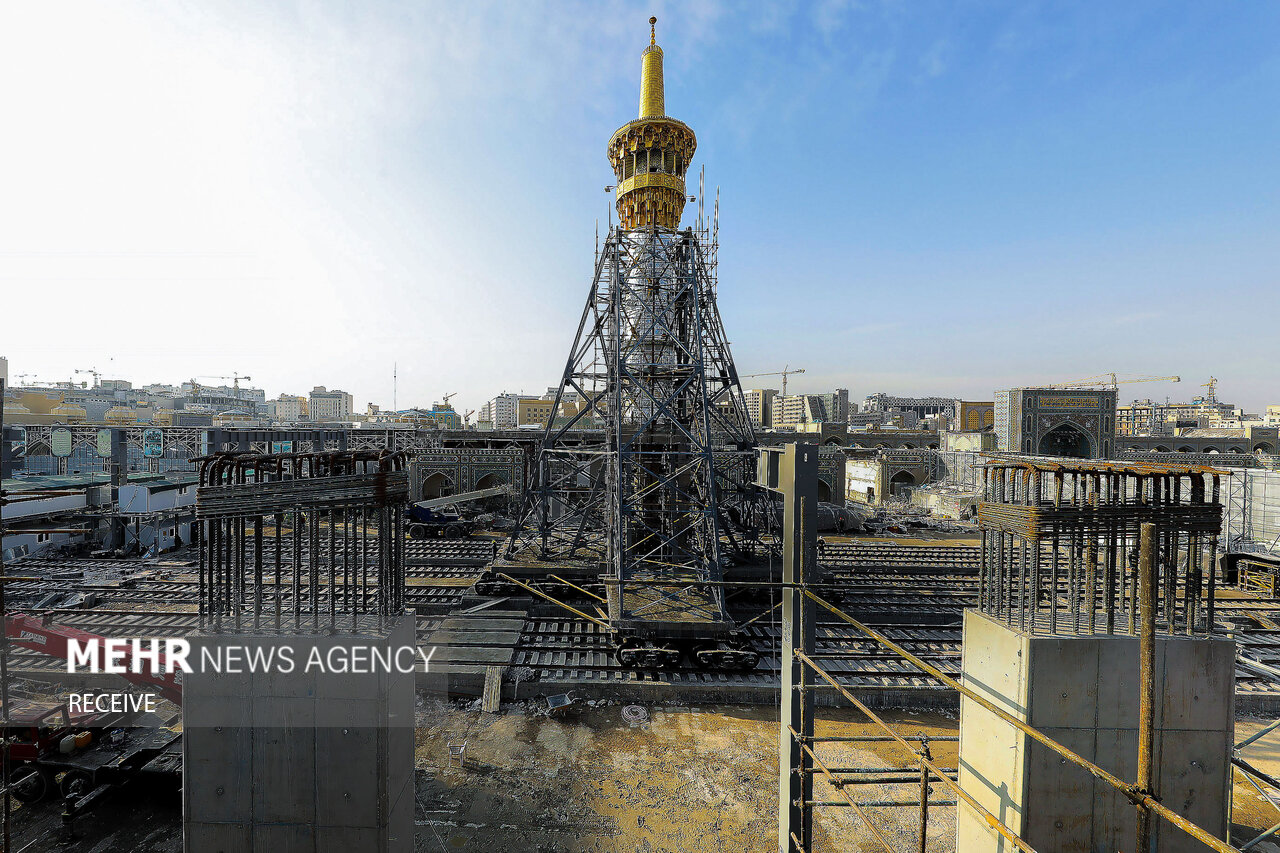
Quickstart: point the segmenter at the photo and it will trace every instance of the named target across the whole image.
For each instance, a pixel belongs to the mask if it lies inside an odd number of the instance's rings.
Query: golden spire
[[[645,118],[665,115],[664,99],[663,54],[661,48],[656,45],[656,17],[651,17],[649,21],[651,25],[651,44],[642,52],[642,73],[639,118]]]
[[[639,117],[620,128],[609,141],[608,155],[616,177],[616,200],[620,225],[625,229],[653,227],[677,229],[685,202],[685,176],[696,149],[696,136],[686,124],[665,115],[663,68],[663,52],[656,42],[656,17],[650,17],[651,41],[642,52],[642,72]]]

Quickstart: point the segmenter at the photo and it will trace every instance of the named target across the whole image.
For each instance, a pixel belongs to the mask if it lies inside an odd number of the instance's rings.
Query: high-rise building
[[[308,404],[309,420],[318,422],[343,421],[352,419],[354,407],[352,395],[338,389],[328,390],[323,386],[315,386],[309,395]]]
[[[532,395],[513,394],[505,392],[488,401],[482,407],[478,416],[478,421],[490,423],[493,429],[507,429],[514,428],[520,423],[518,409],[520,400],[533,400],[538,398]]]
[[[745,402],[748,416],[753,426],[760,429],[772,427],[772,417],[771,412],[772,402],[779,392],[775,389],[753,389],[745,391]]]
[[[848,389],[836,389],[831,393],[816,395],[821,401],[825,416],[825,420],[830,423],[846,423],[851,413],[850,408]]]
[[[1118,407],[1116,421],[1117,435],[1174,435],[1180,429],[1217,426],[1223,421],[1237,418],[1240,411],[1234,404],[1203,397],[1195,397],[1189,402],[1174,403],[1145,400],[1132,402]]]
[[[284,423],[290,423],[307,420],[309,416],[309,403],[306,397],[291,395],[282,393],[276,400],[270,401],[268,414],[276,421]]]
[[[835,422],[835,419],[828,417],[825,398],[831,395],[778,395],[773,398],[771,407],[772,413],[772,427],[776,429],[784,429],[807,423]],[[849,418],[846,411],[845,422]]]

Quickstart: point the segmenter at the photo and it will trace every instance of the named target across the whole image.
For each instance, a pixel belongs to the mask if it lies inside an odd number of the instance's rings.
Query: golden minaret
[[[662,49],[656,43],[656,17],[650,17],[651,43],[642,53],[642,68],[639,117],[623,126],[612,135],[608,147],[608,156],[616,177],[616,205],[621,226],[625,229],[655,227],[677,230],[686,198],[684,176],[696,149],[696,135],[686,124],[665,115]]]

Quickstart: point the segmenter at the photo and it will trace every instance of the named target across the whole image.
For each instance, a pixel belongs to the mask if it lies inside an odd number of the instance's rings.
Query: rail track
[[[960,621],[964,608],[976,605],[978,549],[972,546],[915,546],[832,542],[823,546],[819,560],[828,570],[831,583],[823,588],[851,614],[877,626],[896,641],[948,674],[959,674],[961,647]],[[59,622],[105,636],[142,638],[186,635],[199,629],[196,563],[181,558],[164,560],[27,558],[6,568],[11,579],[5,586],[14,608],[51,613]],[[741,623],[760,616],[744,629],[761,662],[750,672],[708,672],[686,664],[659,671],[637,671],[617,664],[609,635],[590,621],[559,612],[554,606],[528,597],[512,598],[523,607],[518,640],[498,631],[487,633],[481,620],[461,643],[469,648],[510,648],[510,664],[549,691],[559,685],[623,681],[775,690],[780,663],[777,657],[779,627],[767,601],[744,602],[732,591],[728,597],[731,614]],[[407,602],[417,613],[417,641],[425,646],[447,616],[477,606],[467,590],[495,551],[491,540],[421,540],[405,542],[408,565]],[[819,620],[818,655],[832,673],[854,687],[928,689],[938,686],[932,679],[842,623]],[[1280,601],[1218,598],[1218,617],[1250,624],[1280,623]],[[1280,627],[1259,627],[1236,632],[1243,654],[1280,667]],[[14,650],[11,656],[15,674],[49,674],[61,668],[58,662],[34,652]],[[1280,686],[1245,669],[1237,669],[1237,693],[1280,698]],[[38,608],[40,600],[91,596],[92,606]],[[282,607],[291,607],[292,570],[281,560]],[[273,601],[275,566],[264,567],[263,594]],[[590,604],[590,598],[558,583],[557,591],[578,604]],[[292,553],[292,538],[284,536],[281,551]],[[578,580],[584,576],[569,570],[555,573]],[[320,619],[323,626],[328,603],[324,600]],[[250,582],[246,596],[256,593]],[[317,544],[328,548],[324,535]]]

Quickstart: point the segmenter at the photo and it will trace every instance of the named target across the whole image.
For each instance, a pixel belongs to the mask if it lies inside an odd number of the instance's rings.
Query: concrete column
[[[794,649],[812,654],[815,643],[816,604],[799,588],[816,574],[816,534],[818,463],[818,446],[792,443],[780,450],[762,449],[757,483],[781,495],[783,502],[783,579],[782,600],[781,685],[779,749],[779,811],[778,852],[793,851],[797,840],[804,851],[812,848],[812,809],[804,804],[813,800],[812,762],[793,732],[811,746],[814,729],[812,688],[815,676],[811,669],[794,658]]]
[[[343,850],[376,853],[412,853],[414,846],[414,673],[340,674],[305,670],[313,650],[328,661],[330,649],[415,647],[414,618],[407,615],[381,629],[370,617],[362,617],[359,631],[324,635],[209,634],[192,637],[191,672],[184,675],[183,810],[185,853],[314,853]],[[278,663],[253,673],[212,672],[201,658],[244,647],[266,651],[289,647],[296,666],[288,673]]]
[[[964,613],[963,683],[1003,709],[1124,780],[1136,781],[1139,696],[1139,638],[1126,634],[1032,635],[972,609]],[[959,780],[964,789],[1038,850],[1084,853],[1133,849],[1137,814],[1127,798],[968,699],[961,700]],[[1155,666],[1156,701],[1153,787],[1162,802],[1218,837],[1225,838],[1230,815],[1230,755],[1234,731],[1234,642],[1227,639],[1156,635]],[[957,819],[957,853],[1006,853],[1015,849],[962,804]],[[1162,820],[1153,817],[1155,848],[1163,853],[1200,853],[1204,846]]]

